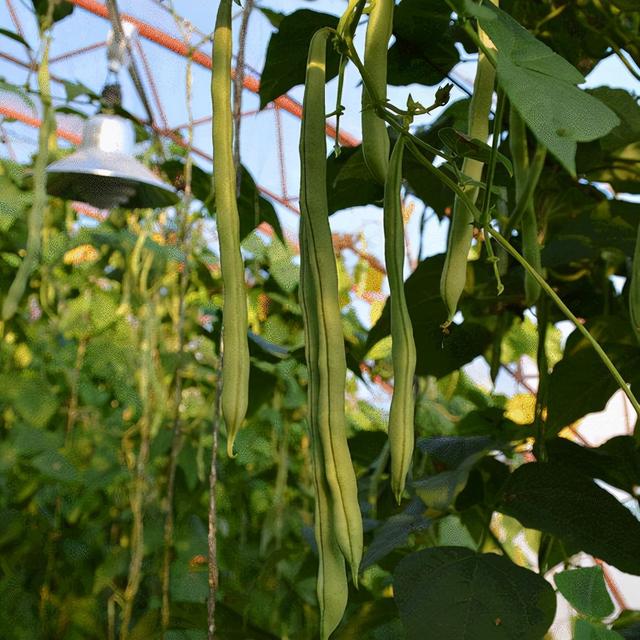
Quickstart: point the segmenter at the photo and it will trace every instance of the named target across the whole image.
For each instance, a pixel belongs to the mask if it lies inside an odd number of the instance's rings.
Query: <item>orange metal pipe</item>
[[[39,128],[41,125],[41,119],[30,116],[22,112],[2,104],[0,104],[0,114],[5,116],[22,122],[35,128]],[[57,127],[56,131],[56,135],[60,138],[64,139],[76,145],[80,144],[82,137],[79,135],[69,131]]]
[[[184,42],[171,36],[159,29],[126,13],[122,13],[120,17],[135,26],[141,36],[185,57],[192,55],[193,62],[211,70],[212,64],[211,57],[197,50],[192,53]],[[68,0],[69,2],[94,14],[105,18],[109,18],[107,7],[96,0]],[[273,101],[280,107],[298,118],[302,117],[302,105],[287,95],[284,95]],[[350,147],[356,146],[360,143],[358,139],[344,131],[339,132],[339,141],[343,146]],[[254,93],[259,93],[260,83],[258,79],[252,76],[245,75],[243,82],[244,87]],[[337,134],[334,125],[326,124],[327,135],[335,139]]]

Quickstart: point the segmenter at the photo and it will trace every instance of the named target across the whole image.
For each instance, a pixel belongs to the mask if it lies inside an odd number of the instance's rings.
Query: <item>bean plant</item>
[[[52,135],[55,113],[71,105],[51,97],[47,60],[57,21],[76,17],[67,2],[33,2],[41,40],[36,84],[9,88],[19,99],[43,101],[43,125],[31,164],[0,160],[0,517],[0,637],[27,639],[370,639],[635,638],[640,617],[611,586],[612,568],[640,576],[640,432],[637,426],[640,361],[640,218],[638,204],[620,194],[640,192],[640,107],[636,93],[612,87],[579,88],[601,60],[613,55],[634,81],[640,80],[640,9],[628,0],[588,0],[565,4],[519,0],[349,0],[342,15],[326,14],[310,4],[284,15],[259,6],[274,26],[261,75],[261,107],[304,83],[300,139],[299,253],[286,241],[273,205],[260,195],[249,171],[234,161],[231,92],[233,2],[219,0],[212,38],[213,174],[197,165],[189,152],[138,128],[150,148],[144,159],[184,194],[176,210],[114,210],[96,225],[78,225],[75,205],[46,195],[45,164],[60,153]],[[365,205],[380,208],[385,260],[333,242],[331,215]],[[594,446],[579,430],[581,418],[604,408],[618,391],[628,415]],[[337,129],[349,109],[362,121],[362,145],[327,148],[327,123]],[[461,99],[452,70],[461,58],[477,60],[473,85]],[[353,71],[362,85],[358,104],[342,104],[343,89]],[[440,254],[426,230],[438,223],[449,229],[446,249]],[[568,628],[552,627],[561,597],[571,607]],[[353,307],[353,295],[374,301],[368,323]],[[422,214],[417,239],[405,225],[412,209]],[[490,386],[471,376],[468,364],[486,371]],[[327,84],[336,81],[337,105],[327,105]],[[219,247],[206,242],[211,221],[217,225]],[[386,394],[382,409],[371,402],[375,388]],[[524,372],[536,365],[537,387]]]

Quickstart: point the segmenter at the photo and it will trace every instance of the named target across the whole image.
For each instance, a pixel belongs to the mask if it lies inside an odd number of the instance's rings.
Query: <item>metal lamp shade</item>
[[[132,124],[119,116],[98,114],[85,122],[82,142],[78,150],[64,159],[53,163],[47,167],[47,193],[66,199],[82,201],[99,208],[151,208],[171,206],[177,203],[178,197],[171,186],[158,179],[153,173],[133,157],[134,135]]]

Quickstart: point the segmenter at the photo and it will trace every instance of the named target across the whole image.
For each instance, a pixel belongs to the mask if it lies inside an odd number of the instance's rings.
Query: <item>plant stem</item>
[[[504,229],[503,234],[508,238],[513,230],[519,223],[525,211],[532,203],[533,195],[538,184],[545,162],[547,150],[543,145],[538,144],[531,164],[528,169],[527,178],[514,210],[509,217]]]
[[[140,291],[145,299],[142,309],[142,333],[140,341],[141,361],[139,391],[143,404],[143,412],[138,425],[140,436],[140,444],[135,466],[132,495],[130,500],[133,519],[131,538],[131,556],[127,584],[124,595],[120,640],[128,640],[133,612],[134,603],[142,578],[142,564],[144,556],[144,505],[147,486],[146,476],[150,447],[152,410],[151,381],[153,374],[153,354],[156,344],[156,310],[154,301],[147,298],[148,290]]]
[[[208,589],[207,612],[208,617],[207,634],[208,640],[215,640],[215,622],[216,600],[219,576],[217,558],[217,508],[216,499],[218,435],[220,426],[221,409],[223,341],[221,337],[220,348],[220,360],[216,376],[216,385],[214,407],[214,413],[212,423],[212,444],[211,463],[209,481],[208,538]]]
[[[498,150],[502,128],[502,123],[506,99],[504,91],[498,89],[497,96],[497,106],[493,124],[493,134],[491,153],[487,171],[486,184],[485,186],[481,217],[483,231],[490,223],[489,210]],[[487,251],[488,259],[492,264],[493,269],[497,284],[498,295],[500,295],[504,290],[498,265],[498,260],[494,255],[490,240],[485,234],[485,246]]]
[[[544,462],[547,458],[545,442],[545,430],[546,422],[543,416],[543,412],[547,403],[548,381],[548,362],[546,350],[546,339],[548,327],[548,313],[549,299],[545,297],[540,297],[536,306],[538,324],[537,328],[538,338],[537,350],[538,386],[536,397],[535,411],[534,416],[536,428],[536,439],[534,451],[537,460]]]
[[[28,217],[26,252],[6,295],[2,307],[2,320],[6,321],[12,318],[16,312],[27,287],[31,273],[40,258],[42,238],[42,229],[47,202],[46,184],[47,180],[46,169],[48,163],[50,136],[55,129],[54,113],[51,102],[49,68],[48,64],[51,36],[47,31],[52,21],[54,2],[49,2],[49,9],[42,28],[40,36],[43,41],[43,50],[42,59],[38,67],[38,84],[43,111],[42,120],[38,136],[38,149],[34,165],[33,201]]]

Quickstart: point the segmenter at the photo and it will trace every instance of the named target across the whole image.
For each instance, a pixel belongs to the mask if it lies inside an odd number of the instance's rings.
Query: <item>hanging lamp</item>
[[[111,32],[108,50],[109,74],[115,77],[115,81],[109,82],[109,76],[102,92],[102,111],[89,118],[84,125],[82,141],[78,149],[66,157],[47,166],[47,193],[69,200],[78,200],[103,209],[118,207],[129,208],[154,208],[175,205],[179,199],[173,188],[159,178],[133,156],[135,137],[132,122],[113,113],[114,109],[121,105],[121,88],[116,76],[123,63],[127,48],[125,38]]]

